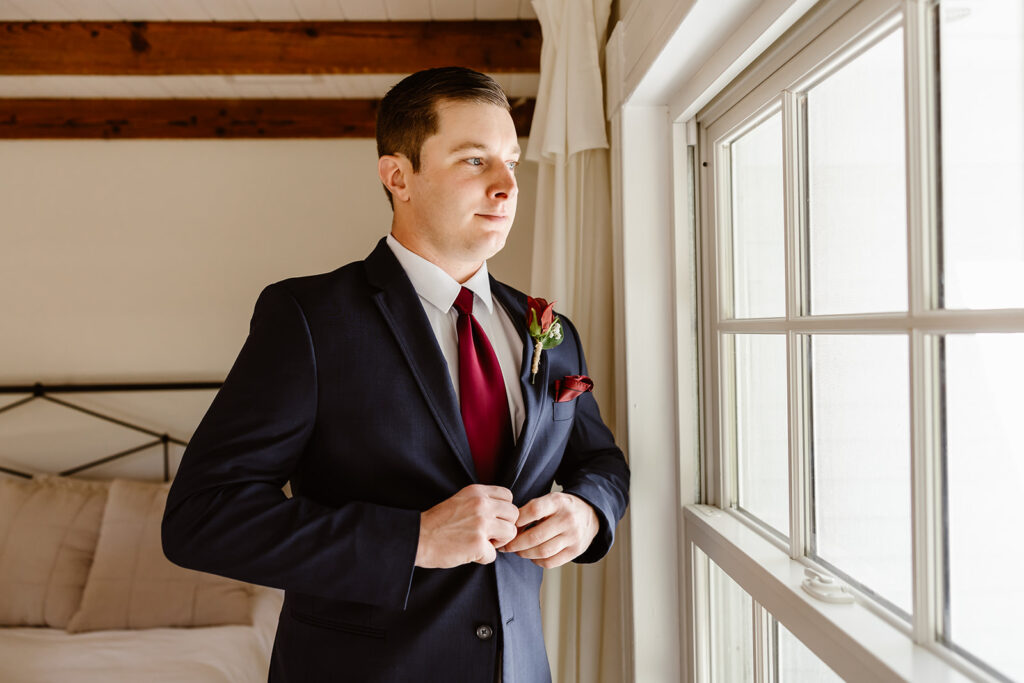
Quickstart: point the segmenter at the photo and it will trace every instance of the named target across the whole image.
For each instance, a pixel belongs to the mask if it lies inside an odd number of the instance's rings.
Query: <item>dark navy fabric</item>
[[[186,451],[168,497],[162,528],[164,553],[178,565],[286,590],[274,646],[269,681],[492,681],[500,652],[503,683],[542,683],[550,680],[539,609],[540,567],[513,554],[499,553],[495,564],[430,570],[414,568],[420,513],[476,482],[474,466],[448,369],[415,290],[383,239],[368,259],[324,274],[285,280],[264,288],[256,304],[247,340]],[[525,325],[526,296],[492,279],[492,294],[522,326],[524,349],[521,379],[526,417],[514,454],[501,465],[496,483],[510,488],[518,506],[549,492],[553,480],[594,506],[601,530],[578,562],[593,562],[606,555],[627,502],[629,471],[589,392],[567,403],[554,404],[554,381],[587,372],[577,331],[563,316],[564,342],[545,353],[535,383],[529,381],[531,345]],[[280,489],[290,480],[293,496],[287,498]]]

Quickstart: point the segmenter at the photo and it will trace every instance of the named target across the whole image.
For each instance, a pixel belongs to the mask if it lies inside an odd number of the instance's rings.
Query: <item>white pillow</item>
[[[97,543],[109,482],[66,478],[55,475],[38,475],[29,481],[0,475],[0,626],[46,626],[64,628],[79,606]]]
[[[78,612],[71,618],[66,630],[71,633],[104,629],[135,629],[239,624],[252,625],[250,598],[253,589],[250,584],[173,565],[164,555],[161,542],[161,523],[170,483],[152,483],[115,479],[111,484],[94,559]]]

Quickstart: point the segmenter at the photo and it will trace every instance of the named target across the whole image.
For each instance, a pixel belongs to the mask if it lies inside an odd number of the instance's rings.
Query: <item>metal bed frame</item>
[[[188,441],[125,421],[53,396],[51,394],[97,393],[104,392],[143,392],[199,390],[213,390],[221,388],[222,382],[198,382],[62,384],[45,385],[41,383],[26,385],[0,385],[0,394],[31,394],[27,397],[0,408],[0,414],[41,399],[155,438],[141,445],[97,459],[57,473],[61,476],[69,476],[93,467],[113,461],[161,444],[163,452],[163,477],[165,482],[170,480],[169,463],[169,444],[186,446]],[[0,472],[24,478],[31,478],[32,474],[0,466]]]

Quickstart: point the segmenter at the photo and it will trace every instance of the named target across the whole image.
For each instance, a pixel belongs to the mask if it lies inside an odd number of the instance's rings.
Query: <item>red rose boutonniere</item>
[[[553,311],[554,302],[549,304],[546,300],[528,297],[527,321],[531,338],[535,340],[531,369],[531,384],[533,383],[539,367],[542,350],[552,348],[562,343],[563,335],[560,321]]]

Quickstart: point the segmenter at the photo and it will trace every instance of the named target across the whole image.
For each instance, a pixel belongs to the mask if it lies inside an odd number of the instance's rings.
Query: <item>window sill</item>
[[[846,680],[923,681],[934,683],[990,680],[983,674],[968,676],[943,657],[920,645],[915,644],[909,634],[909,628],[901,630],[859,601],[853,604],[832,604],[816,600],[801,588],[806,566],[790,558],[787,553],[735,516],[719,508],[703,505],[689,505],[684,507],[685,563],[688,583],[692,583],[692,544],[701,550],[821,659]],[[703,629],[695,628],[699,638]]]

